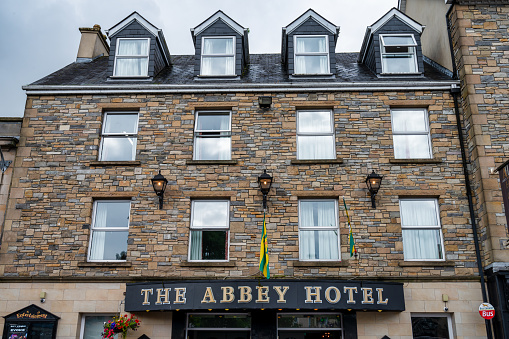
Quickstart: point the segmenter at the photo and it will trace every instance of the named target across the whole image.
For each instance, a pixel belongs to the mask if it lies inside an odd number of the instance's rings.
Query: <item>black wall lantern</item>
[[[159,198],[159,209],[163,209],[163,198],[164,194],[168,181],[162,174],[161,176],[161,171],[159,171],[159,173],[151,179],[153,187],[154,190]]]
[[[269,193],[272,183],[273,178],[268,174],[267,175],[266,170],[264,170],[264,173],[258,177],[258,181],[260,189],[263,195],[263,208],[266,209],[267,198],[267,194]]]
[[[259,99],[258,100],[259,106],[260,108],[267,109],[271,107],[272,102],[272,98],[269,96],[261,96],[257,98]]]
[[[375,197],[379,190],[383,176],[377,175],[373,169],[372,173],[367,176],[366,180],[366,184],[369,190],[371,196],[372,206],[374,208],[376,208],[375,201]]]

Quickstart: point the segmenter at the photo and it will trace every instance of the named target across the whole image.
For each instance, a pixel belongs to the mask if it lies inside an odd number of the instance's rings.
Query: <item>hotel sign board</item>
[[[506,218],[507,226],[509,230],[509,161],[507,161],[496,169],[499,171],[500,182],[502,193]]]
[[[216,280],[176,281],[133,283],[127,284],[126,291],[125,310],[130,312],[143,311],[184,310],[285,309],[316,310],[345,310],[349,309],[360,310],[405,311],[403,283],[356,281],[318,280],[270,280]]]

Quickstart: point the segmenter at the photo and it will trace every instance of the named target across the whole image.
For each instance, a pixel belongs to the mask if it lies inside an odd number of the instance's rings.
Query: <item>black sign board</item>
[[[5,322],[2,338],[13,339],[49,338],[56,339],[56,331],[59,318],[53,314],[33,304],[8,315],[4,316]]]
[[[349,309],[368,310],[405,311],[403,287],[403,283],[373,282],[364,281],[284,280],[215,280],[208,281],[200,280],[198,281],[176,281],[137,283],[127,284],[126,293],[125,310],[129,312],[159,310],[203,310],[210,309],[214,310],[255,309],[294,309],[345,310]]]
[[[506,161],[504,164],[497,168],[498,172],[499,170],[500,181],[502,193],[504,205],[507,224],[507,227],[509,227],[509,161]]]
[[[27,338],[28,334],[28,325],[26,324],[7,324],[7,338],[10,339],[23,339]]]

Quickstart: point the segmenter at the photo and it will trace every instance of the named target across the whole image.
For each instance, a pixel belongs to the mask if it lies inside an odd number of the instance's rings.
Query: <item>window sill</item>
[[[153,80],[153,78],[149,76],[111,76],[107,78],[107,81],[137,81],[141,80],[144,81],[148,81]]]
[[[294,267],[349,267],[348,262],[344,261],[294,261],[293,264]]]
[[[240,80],[240,76],[236,75],[199,75],[194,77],[195,80],[236,80]]]
[[[300,165],[319,164],[341,164],[343,163],[343,159],[339,158],[335,159],[311,159],[301,160],[295,159],[291,160],[291,164],[294,165]]]
[[[119,261],[113,261],[109,262],[80,262],[78,263],[78,267],[131,267],[132,263],[131,262]]]
[[[394,164],[437,164],[442,163],[442,160],[434,158],[435,159],[389,159],[389,163]]]
[[[330,73],[327,73],[323,74],[293,74],[288,77],[291,79],[333,79],[335,78],[335,74]]]
[[[423,73],[419,72],[398,73],[382,73],[378,74],[383,77],[399,77],[418,76],[423,76]]]
[[[91,161],[90,164],[90,166],[139,166],[141,165],[141,161]]]
[[[214,164],[219,165],[235,165],[237,164],[237,160],[187,160],[186,163],[186,165],[210,165]]]
[[[398,265],[401,267],[428,267],[447,266],[453,266],[455,265],[454,261],[441,261],[438,260],[434,261],[399,261]]]
[[[182,262],[181,261],[180,266],[185,267],[235,267],[235,264],[232,262],[194,262],[188,261],[186,262]]]

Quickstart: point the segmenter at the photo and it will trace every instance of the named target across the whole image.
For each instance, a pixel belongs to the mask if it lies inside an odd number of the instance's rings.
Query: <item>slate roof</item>
[[[422,82],[453,81],[451,77],[442,73],[437,69],[425,63],[425,69],[424,76],[391,78],[379,78],[365,66],[357,62],[359,53],[336,53],[336,66],[337,72],[335,78],[314,78],[300,79],[290,78],[283,67],[280,54],[251,54],[249,68],[239,80],[220,80],[221,87],[227,87],[229,83],[237,86],[244,84],[272,84],[317,82],[326,83],[359,83],[369,82],[382,84],[393,81],[409,81]],[[195,55],[172,55],[171,60],[172,66],[164,69],[151,80],[117,80],[109,79],[108,68],[108,57],[100,57],[88,63],[73,63],[25,87],[26,90],[33,86],[41,87],[48,86],[95,86],[120,84],[125,85],[133,84],[138,85],[198,85],[218,83],[217,79],[197,79],[193,76]]]

